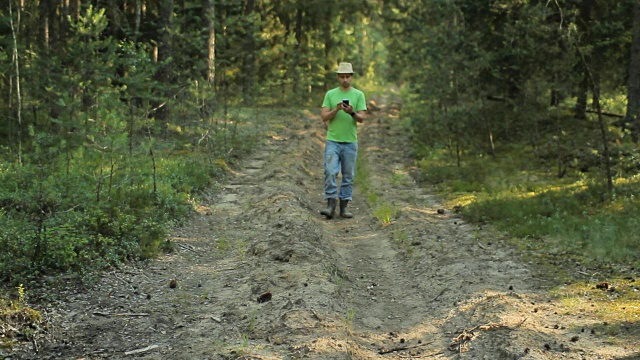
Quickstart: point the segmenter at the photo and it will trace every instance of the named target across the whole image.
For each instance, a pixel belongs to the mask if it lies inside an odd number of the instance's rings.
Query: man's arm
[[[353,118],[356,122],[361,123],[366,119],[366,109],[364,110],[355,111],[354,107],[351,105],[347,105],[340,103],[337,107],[342,107],[342,111],[343,110]]]
[[[352,115],[353,119],[357,122],[359,123],[363,123],[367,116],[366,110],[362,110],[360,111],[354,112],[354,115]]]
[[[338,105],[335,109],[331,110],[327,107],[322,107],[322,111],[321,116],[323,122],[329,122],[334,119],[337,113],[341,109]]]

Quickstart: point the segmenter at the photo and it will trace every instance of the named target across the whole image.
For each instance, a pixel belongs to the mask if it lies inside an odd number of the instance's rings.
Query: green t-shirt
[[[339,110],[334,119],[329,122],[326,139],[338,142],[357,142],[357,124],[356,120],[344,111]],[[365,96],[363,92],[352,87],[349,91],[343,91],[338,87],[328,91],[325,96],[322,107],[326,107],[331,110],[335,109],[336,105],[345,99],[349,99],[349,103],[353,106],[354,111],[367,110],[366,105]]]

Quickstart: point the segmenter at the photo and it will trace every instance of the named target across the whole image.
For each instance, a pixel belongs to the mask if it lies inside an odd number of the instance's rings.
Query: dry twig
[[[446,287],[442,289],[439,294],[434,297],[434,298],[429,301],[432,302],[438,299],[448,288],[449,287]]]
[[[151,314],[145,313],[111,313],[99,312],[97,311],[92,313],[93,315],[107,317],[117,316],[120,317],[141,317],[148,316]]]
[[[453,338],[451,343],[448,347],[450,351],[461,352],[467,343],[471,341],[478,336],[473,332],[478,329],[483,330],[492,330],[506,326],[501,324],[491,322],[487,324],[482,325],[478,325],[470,329],[463,329],[457,337]],[[517,326],[520,326],[526,319],[525,319]]]
[[[405,346],[401,346],[389,349],[385,349],[385,350],[382,349],[377,352],[382,355],[391,353],[395,352],[408,350],[424,346],[425,346],[430,344],[434,342],[430,342],[426,343],[423,343],[415,345]]]
[[[125,355],[130,355],[137,354],[149,351],[159,347],[158,345],[151,345],[144,348],[134,350],[125,352]]]

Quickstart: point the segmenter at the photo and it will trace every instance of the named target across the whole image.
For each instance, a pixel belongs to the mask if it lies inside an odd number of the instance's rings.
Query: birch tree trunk
[[[215,11],[214,0],[204,0],[203,8],[205,9],[205,18],[207,19],[208,29],[208,39],[207,62],[207,80],[209,84],[213,85],[215,81],[215,73],[216,69],[215,60],[215,48],[216,44],[215,39],[216,34],[215,31]]]
[[[9,9],[10,25],[12,33],[13,43],[13,60],[15,67],[15,74],[16,80],[15,84],[16,90],[16,96],[17,102],[16,109],[18,126],[17,130],[18,146],[18,160],[19,164],[22,164],[22,140],[21,136],[22,124],[22,116],[21,112],[22,106],[21,90],[20,71],[18,52],[17,37],[16,31],[13,20],[13,15],[11,1],[9,3]]]

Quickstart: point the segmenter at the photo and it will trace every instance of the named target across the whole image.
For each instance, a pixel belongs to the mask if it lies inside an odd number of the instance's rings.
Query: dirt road
[[[640,346],[637,339],[618,336],[614,341],[606,334],[595,331],[597,320],[585,314],[573,313],[559,298],[549,295],[549,290],[561,285],[554,282],[552,274],[539,274],[496,234],[465,223],[413,180],[408,136],[398,121],[398,105],[391,96],[385,101],[378,99],[380,110],[372,112],[366,124],[360,127],[360,155],[368,176],[369,193],[357,186],[351,208],[355,218],[326,220],[317,213],[322,206],[322,169],[323,129],[317,113],[302,114],[297,118],[275,120],[262,146],[185,227],[176,230],[172,237],[178,251],[141,268],[133,267],[107,274],[90,290],[80,293],[69,290],[47,315],[52,330],[49,338],[15,353],[13,359],[350,359],[640,359]],[[370,200],[385,208],[386,212],[370,206]]]

